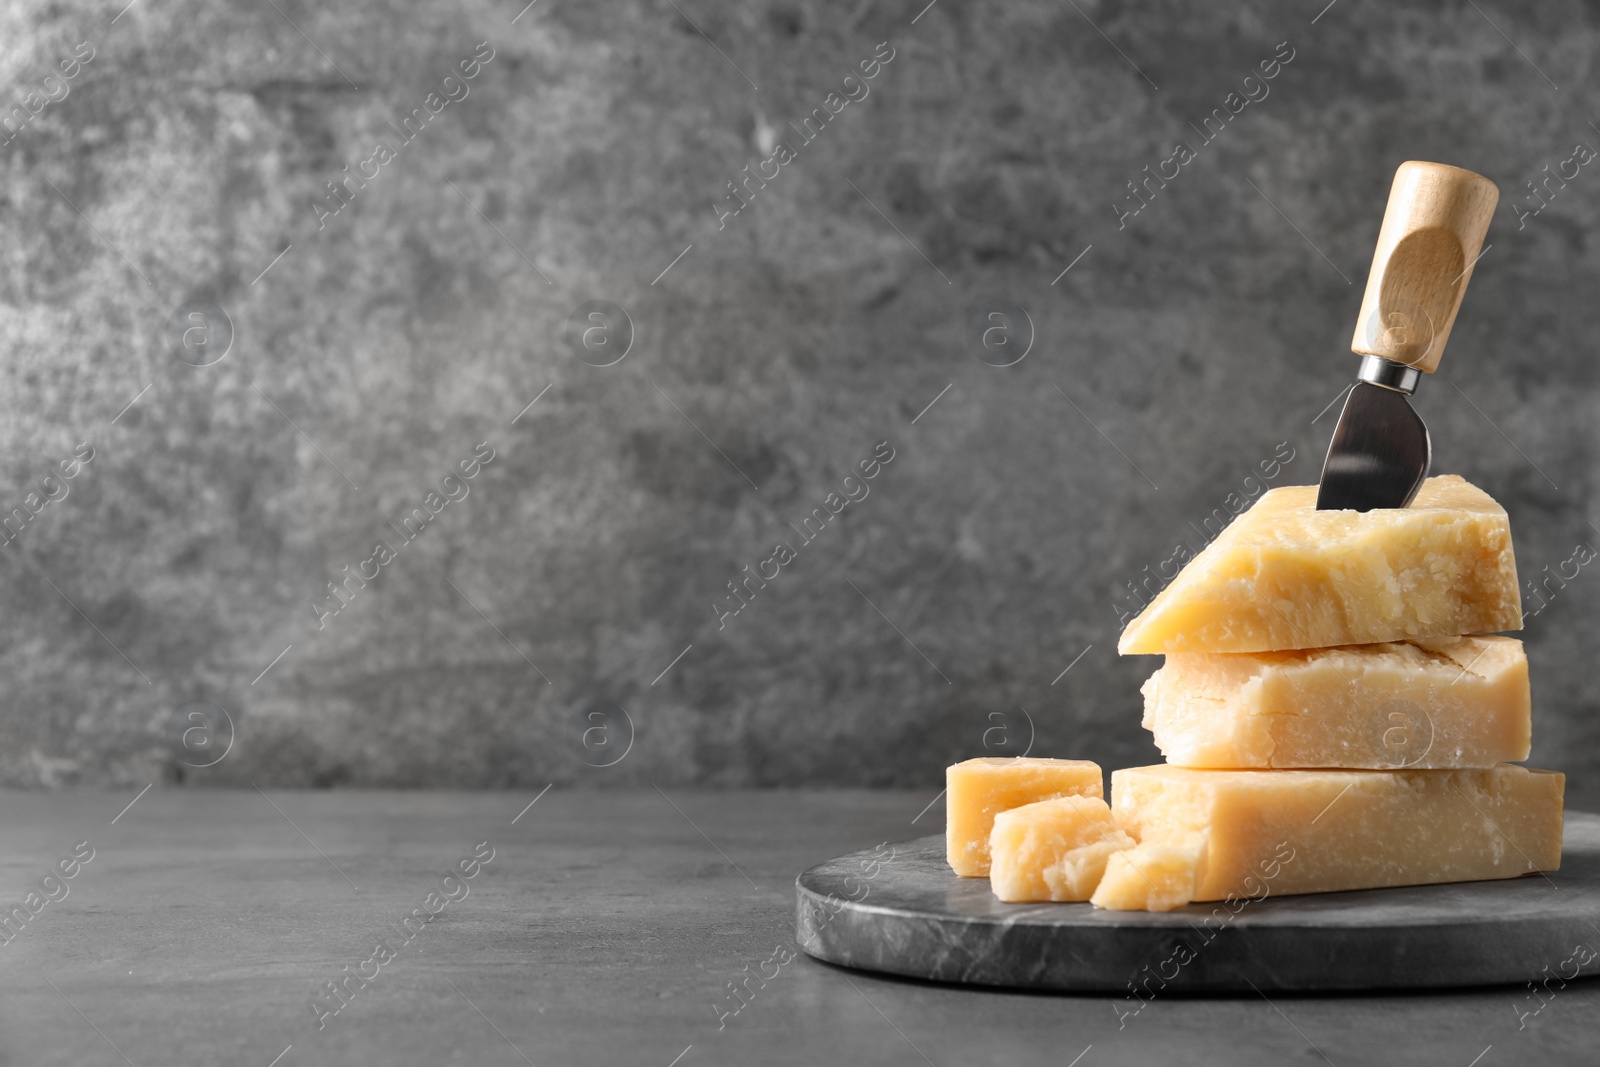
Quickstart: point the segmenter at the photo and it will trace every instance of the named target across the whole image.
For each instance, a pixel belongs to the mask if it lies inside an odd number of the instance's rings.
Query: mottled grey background
[[[1526,576],[1594,542],[1598,170],[1587,166],[1522,230],[1514,206],[1529,180],[1600,138],[1590,120],[1598,15],[1587,5],[1297,3],[803,2],[476,3],[136,2],[14,3],[3,14],[0,104],[19,107],[80,40],[96,55],[1,151],[3,509],[15,508],[82,441],[95,458],[5,549],[0,783],[539,786],[552,782],[927,785],[932,796],[945,762],[985,750],[1032,750],[1125,765],[1158,757],[1139,725],[1138,687],[1158,661],[1115,656],[1119,591],[1183,539],[1283,441],[1296,451],[1278,483],[1314,481],[1336,410],[1323,413],[1356,370],[1347,344],[1393,169],[1408,157],[1456,163],[1494,177],[1503,197],[1442,369],[1418,395],[1441,470],[1464,473],[1508,506]],[[1537,704],[1534,762],[1593,779],[1600,768],[1600,701],[1593,686],[1600,574],[1585,570],[1527,626]],[[833,525],[721,632],[711,604],[885,439],[897,456]],[[320,632],[312,602],[484,440],[497,458]],[[720,229],[712,201],[886,40],[895,58],[749,206]],[[483,41],[494,60],[320,232],[311,204]],[[1295,58],[1125,229],[1112,205],[1287,40]],[[561,337],[570,310],[595,298],[622,304],[637,329],[628,358],[604,369],[578,361]],[[165,339],[168,314],[195,296],[222,306],[237,333],[226,359],[201,369],[176,360]],[[1021,305],[1037,336],[1020,364],[990,367],[967,349],[966,319],[987,300]],[[204,771],[180,762],[167,723],[190,700],[222,705],[237,728],[228,756]]]

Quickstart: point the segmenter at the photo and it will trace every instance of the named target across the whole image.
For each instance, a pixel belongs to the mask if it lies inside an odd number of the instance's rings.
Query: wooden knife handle
[[[1396,171],[1365,291],[1351,350],[1359,354],[1380,356],[1430,374],[1437,368],[1498,199],[1498,189],[1492,181],[1471,171],[1436,163],[1407,160]]]

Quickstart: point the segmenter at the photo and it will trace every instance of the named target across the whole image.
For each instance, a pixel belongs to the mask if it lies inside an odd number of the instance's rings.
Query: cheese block
[[[1427,478],[1412,505],[1403,509],[1317,511],[1317,486],[1285,486],[1268,491],[1185,566],[1124,629],[1117,648],[1121,654],[1196,652],[1239,653],[1436,638],[1521,628],[1520,598],[1507,514],[1491,497],[1459,476]]]
[[[1199,867],[1204,854],[1204,838],[1199,834],[1169,842],[1151,841],[1110,855],[1101,879],[1090,899],[1096,907],[1114,910],[1170,911],[1194,901]]]
[[[1490,769],[1430,770],[1200,770],[1162,765],[1116,770],[1112,777],[1114,813],[1121,828],[1142,843],[1187,843],[1200,834],[1205,844],[1196,870],[1195,901],[1505,878],[1560,868],[1564,775],[1505,764]]]
[[[1118,850],[1132,848],[1136,842],[1119,829],[1105,800],[1095,797],[1070,796],[1028,804],[996,814],[990,840],[990,881],[993,894],[1005,902],[1087,901],[1101,879],[1109,857]]]
[[[1072,795],[1103,798],[1103,775],[1100,767],[1091,761],[1020,757],[980,757],[949,766],[946,773],[947,856],[954,873],[966,877],[988,877],[990,833],[997,813],[1037,801]]]
[[[1173,653],[1144,686],[1144,724],[1170,764],[1199,768],[1432,768],[1489,767],[1528,758],[1531,740],[1531,706],[1527,658],[1520,640],[1496,636],[1474,636],[1407,643],[1385,643],[1342,648],[1241,654]]]

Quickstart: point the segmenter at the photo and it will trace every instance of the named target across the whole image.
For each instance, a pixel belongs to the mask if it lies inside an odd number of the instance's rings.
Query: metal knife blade
[[[1407,400],[1407,392],[1363,380],[1353,386],[1343,408],[1322,471],[1317,503],[1317,510],[1368,510],[1409,506],[1431,468],[1431,441],[1428,431]]]

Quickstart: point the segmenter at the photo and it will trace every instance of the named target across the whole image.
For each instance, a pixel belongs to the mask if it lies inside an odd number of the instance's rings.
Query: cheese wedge
[[[1241,654],[1174,653],[1144,685],[1144,724],[1170,764],[1196,768],[1484,768],[1528,758],[1531,740],[1531,706],[1527,657],[1520,641],[1507,637],[1481,636],[1327,649]]]
[[[1369,511],[1316,511],[1317,486],[1285,486],[1268,491],[1187,564],[1124,630],[1117,646],[1121,654],[1196,652],[1255,652],[1434,638],[1521,628],[1520,598],[1507,514],[1492,498],[1460,477],[1451,475],[1426,479],[1411,507]]]
[[[1103,798],[1103,775],[1100,766],[1090,761],[1019,757],[980,757],[949,766],[946,773],[947,858],[954,873],[966,877],[984,877],[990,875],[990,836],[997,813],[1041,800],[1070,796]]]
[[[1195,900],[1198,871],[1204,855],[1204,838],[1200,835],[1192,835],[1188,840],[1142,843],[1130,849],[1114,853],[1108,860],[1102,878],[1090,899],[1096,907],[1114,910],[1171,911]]]
[[[1187,843],[1199,834],[1205,843],[1195,876],[1195,901],[1505,878],[1560,868],[1564,775],[1504,764],[1491,769],[1373,771],[1357,770],[1200,770],[1159,765],[1114,771],[1112,778],[1114,812],[1121,828],[1142,843]]]
[[[1118,828],[1106,801],[1096,797],[1071,796],[1032,803],[996,814],[990,840],[990,880],[993,893],[1005,902],[1088,901],[1114,852],[1134,847],[1134,840]]]

